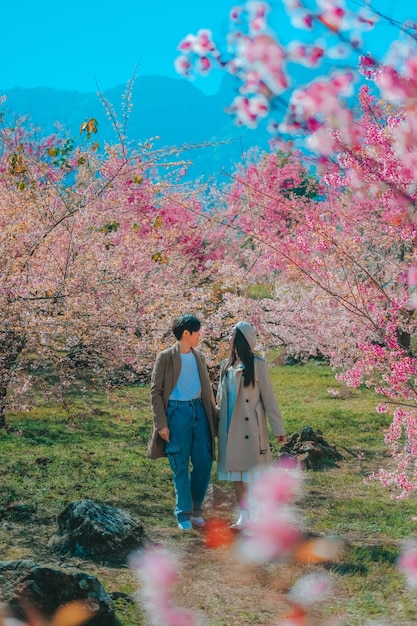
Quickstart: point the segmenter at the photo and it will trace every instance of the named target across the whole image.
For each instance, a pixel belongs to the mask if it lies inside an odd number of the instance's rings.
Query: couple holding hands
[[[248,484],[254,480],[254,471],[271,462],[267,417],[273,434],[279,443],[284,443],[286,439],[283,421],[274,395],[266,361],[252,352],[256,344],[256,332],[252,325],[243,321],[237,323],[232,329],[229,337],[230,355],[221,365],[218,393],[215,401],[204,356],[197,348],[200,338],[201,323],[195,316],[188,314],[175,318],[172,329],[177,341],[172,347],[162,351],[157,356],[151,377],[151,397],[154,426],[148,446],[148,456],[153,459],[167,455],[172,472],[176,499],[175,514],[179,529],[186,530],[205,525],[202,509],[204,499],[210,480],[212,465],[215,455],[215,436],[218,436],[218,476],[220,480],[232,481],[240,511],[238,519],[231,527],[238,530],[244,529],[248,516],[247,496]]]

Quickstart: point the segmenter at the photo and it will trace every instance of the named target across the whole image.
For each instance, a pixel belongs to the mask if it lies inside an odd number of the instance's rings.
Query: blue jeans
[[[168,426],[170,433],[170,441],[165,445],[165,449],[173,475],[173,479],[176,497],[176,506],[174,512],[179,522],[189,519],[191,515],[201,516],[202,505],[210,480],[212,464],[211,437],[205,410],[200,399],[186,401],[169,400],[167,410]],[[190,458],[191,459],[192,469],[190,473]]]

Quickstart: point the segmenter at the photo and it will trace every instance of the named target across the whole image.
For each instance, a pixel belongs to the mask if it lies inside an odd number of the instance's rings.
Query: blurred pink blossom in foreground
[[[397,566],[400,571],[405,577],[408,585],[412,588],[417,590],[417,543],[413,542],[409,542],[404,545],[401,552],[397,562]]]
[[[296,581],[289,593],[291,599],[299,604],[303,606],[312,604],[327,599],[333,590],[333,581],[329,574],[322,572],[324,573],[315,573],[307,574]]]
[[[292,506],[301,489],[301,472],[296,468],[272,467],[261,473],[260,477],[254,484],[249,495],[250,520],[238,543],[238,548],[242,556],[249,561],[263,562],[286,559],[293,553],[295,547],[302,537],[302,531],[295,510]]]
[[[174,606],[172,595],[173,588],[179,577],[179,565],[178,561],[173,553],[162,549],[148,549],[134,553],[129,564],[143,584],[140,593],[140,599],[152,623],[162,626],[197,626],[202,623],[197,616],[191,611]]]

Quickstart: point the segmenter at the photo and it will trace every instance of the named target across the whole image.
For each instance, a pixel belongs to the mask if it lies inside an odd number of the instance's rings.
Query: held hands
[[[166,427],[159,430],[158,431],[159,436],[164,440],[164,441],[169,442],[169,429],[170,428]]]
[[[278,435],[280,436],[276,436],[276,439],[277,443],[284,444],[286,443],[287,439],[286,435]]]

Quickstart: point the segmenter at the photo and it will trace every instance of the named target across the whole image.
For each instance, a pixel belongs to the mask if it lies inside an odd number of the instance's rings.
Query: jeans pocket
[[[174,444],[167,442],[165,448],[165,452],[168,458],[171,469],[176,474],[182,467],[181,446],[177,444]]]

